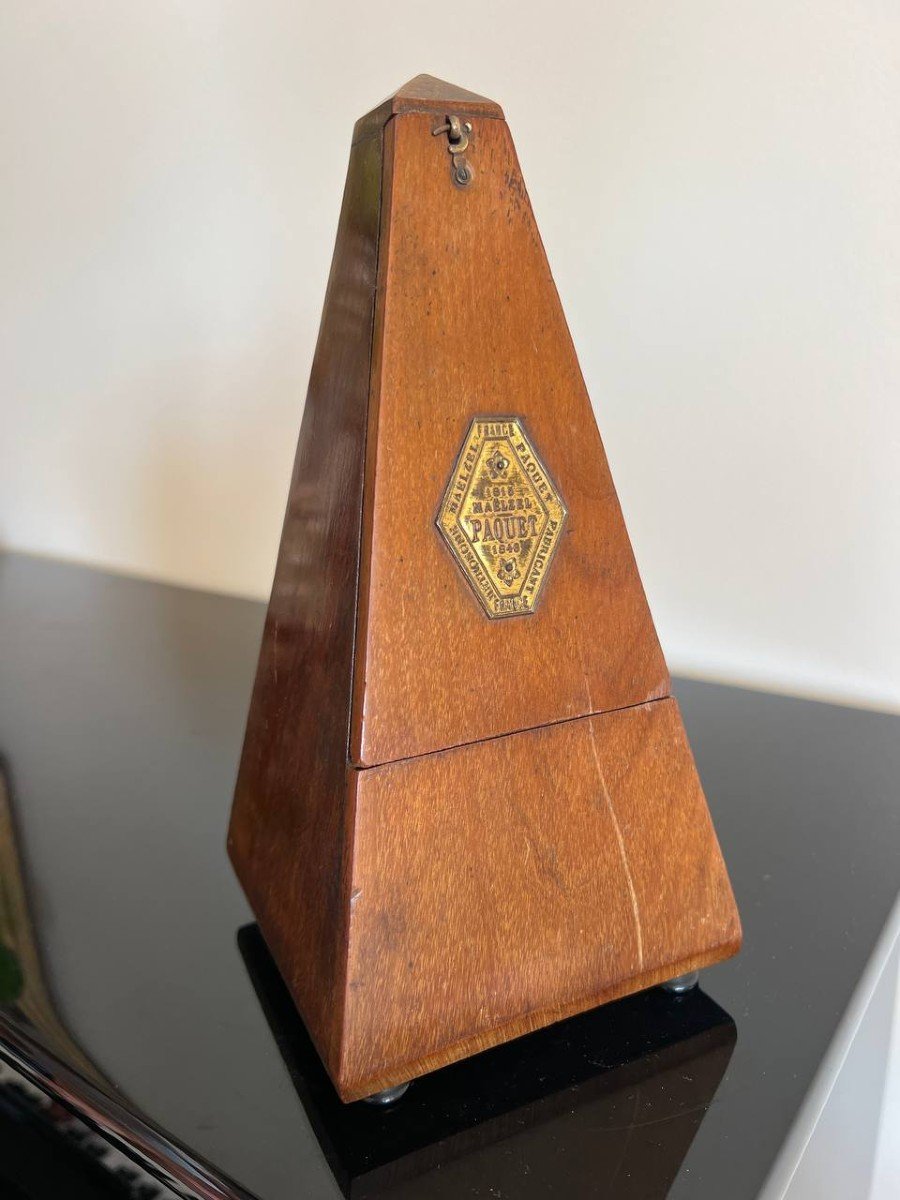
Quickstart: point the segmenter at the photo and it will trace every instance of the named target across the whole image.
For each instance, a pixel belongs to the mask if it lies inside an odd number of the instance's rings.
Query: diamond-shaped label
[[[435,523],[489,618],[497,618],[529,614],[535,609],[568,514],[558,490],[526,434],[520,418],[505,416],[474,417],[457,459]]]

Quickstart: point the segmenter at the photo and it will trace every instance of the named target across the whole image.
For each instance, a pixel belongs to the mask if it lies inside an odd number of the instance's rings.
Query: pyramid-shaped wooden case
[[[356,125],[335,251],[299,442],[233,808],[228,849],[263,932],[340,1096],[351,1101],[592,1006],[722,959],[738,950],[741,934],[734,900],[638,574],[599,434],[502,110],[482,97],[422,75]]]

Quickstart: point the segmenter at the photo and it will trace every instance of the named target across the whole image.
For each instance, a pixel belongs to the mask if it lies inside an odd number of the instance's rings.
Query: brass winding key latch
[[[473,128],[471,122],[462,122],[457,115],[448,114],[445,123],[432,131],[433,137],[446,133],[448,140],[447,148],[452,157],[452,176],[454,183],[461,187],[469,186],[474,178],[474,173],[465,155],[469,142],[469,137]]]

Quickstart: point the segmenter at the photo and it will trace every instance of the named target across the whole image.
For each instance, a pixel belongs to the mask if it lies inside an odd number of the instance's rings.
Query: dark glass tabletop
[[[675,685],[745,924],[744,950],[737,958],[703,973],[700,990],[682,998],[654,990],[583,1015],[419,1080],[391,1111],[338,1103],[288,998],[225,857],[226,824],[264,611],[258,603],[137,581],[19,556],[0,559],[0,751],[6,788],[0,790],[0,1055],[186,1194],[283,1200],[296,1197],[622,1197],[748,1200],[790,1172],[895,931],[900,874],[900,718],[697,682]]]

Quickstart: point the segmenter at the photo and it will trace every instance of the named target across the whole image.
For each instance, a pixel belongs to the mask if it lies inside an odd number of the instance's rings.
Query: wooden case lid
[[[667,696],[669,682],[584,381],[537,229],[508,127],[499,107],[421,76],[377,112],[386,117],[368,432],[350,753],[353,764],[371,766]],[[533,614],[490,620],[435,520],[474,417],[517,418],[565,504],[568,515]],[[455,184],[446,134],[434,134],[449,114],[468,114],[472,127],[465,156],[474,178],[466,188]]]

